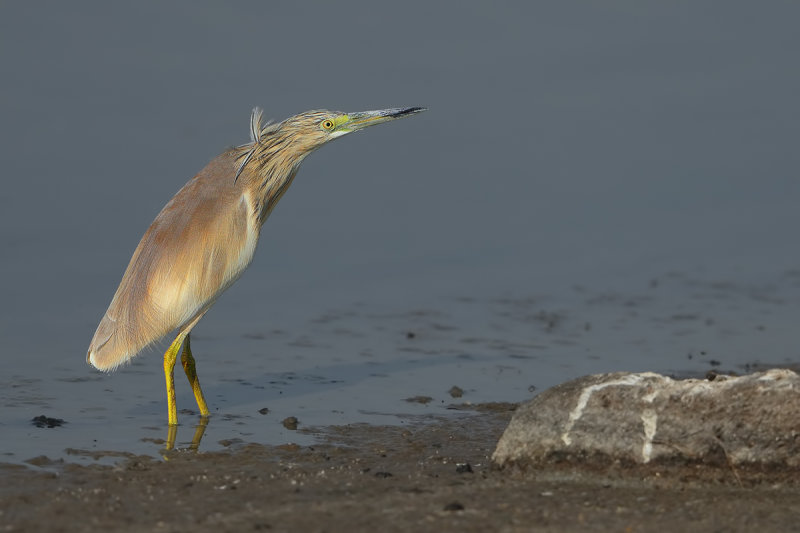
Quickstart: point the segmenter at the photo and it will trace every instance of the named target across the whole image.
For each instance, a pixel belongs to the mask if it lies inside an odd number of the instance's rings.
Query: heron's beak
[[[407,107],[405,108],[395,108],[380,110],[350,113],[346,114],[349,120],[342,125],[344,130],[351,132],[356,131],[374,125],[393,120],[409,116],[425,111],[425,107]]]

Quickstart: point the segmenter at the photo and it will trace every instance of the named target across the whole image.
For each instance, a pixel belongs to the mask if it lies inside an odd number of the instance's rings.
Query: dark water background
[[[203,449],[218,449],[224,439],[278,443],[305,438],[280,426],[284,416],[297,416],[303,425],[361,422],[392,423],[398,413],[445,413],[445,405],[458,401],[519,401],[564,380],[592,372],[636,369],[698,376],[710,368],[744,371],[751,362],[782,365],[800,360],[797,338],[800,280],[797,246],[800,149],[798,3],[718,2],[401,3],[391,8],[372,3],[180,2],[163,3],[7,2],[0,5],[0,298],[0,460],[19,461],[42,454],[60,458],[67,448],[155,454],[166,431],[160,346],[113,375],[102,375],[84,364],[86,348],[140,236],[171,195],[226,146],[246,142],[249,110],[257,104],[276,121],[312,107],[354,111],[421,104],[431,109],[422,115],[345,138],[313,154],[266,225],[254,264],[196,328],[192,343],[213,414]],[[61,429],[35,429],[29,420],[40,413],[68,421]],[[184,412],[178,441],[190,440],[196,418]],[[195,408],[189,391],[178,377],[178,408]],[[402,400],[417,394],[434,398],[427,406]],[[467,392],[457,401],[445,392],[454,384]]]

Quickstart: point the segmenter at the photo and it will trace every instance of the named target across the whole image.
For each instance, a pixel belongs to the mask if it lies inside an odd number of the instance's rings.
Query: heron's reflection
[[[186,450],[193,451],[197,451],[205,432],[209,422],[209,418],[202,416],[198,420],[192,440]],[[165,446],[165,451],[171,451],[174,449],[179,425],[168,425],[168,431]]]

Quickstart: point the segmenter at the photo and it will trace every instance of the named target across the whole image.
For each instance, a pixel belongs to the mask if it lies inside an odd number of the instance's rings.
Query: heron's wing
[[[89,361],[99,369],[111,369],[126,361],[146,346],[205,311],[214,301],[241,273],[251,261],[259,231],[251,225],[248,200],[232,182],[236,164],[229,152],[216,159],[180,190],[156,217],[137,247],[114,297],[96,332],[89,349]]]

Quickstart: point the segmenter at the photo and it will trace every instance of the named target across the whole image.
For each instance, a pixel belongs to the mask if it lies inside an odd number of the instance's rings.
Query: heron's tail
[[[121,330],[119,323],[110,316],[107,312],[101,321],[90,344],[87,355],[87,362],[102,371],[112,371],[129,360],[145,346],[140,346]]]

